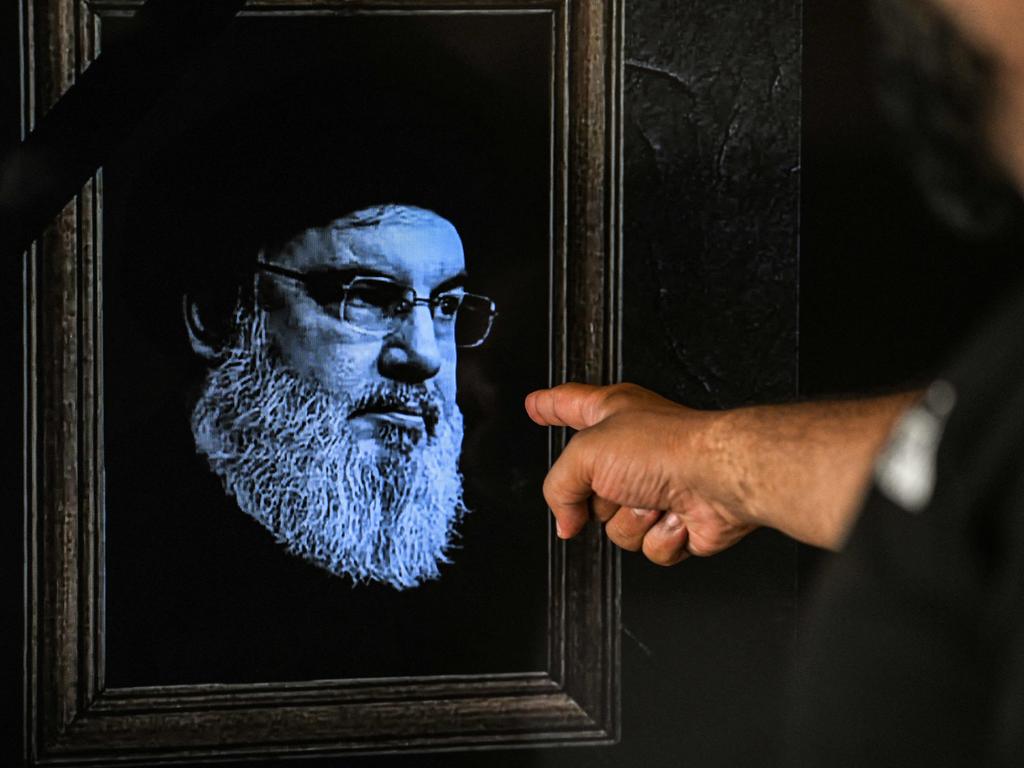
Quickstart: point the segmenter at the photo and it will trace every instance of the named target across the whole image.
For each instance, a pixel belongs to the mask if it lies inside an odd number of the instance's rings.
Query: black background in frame
[[[170,105],[149,119],[128,150],[104,169],[104,346],[107,535],[106,660],[108,685],[240,682],[541,670],[546,667],[547,520],[539,490],[547,460],[545,434],[521,417],[522,396],[548,381],[550,15],[392,17],[240,18]],[[455,222],[465,242],[471,289],[494,297],[501,313],[486,346],[459,352],[459,400],[467,421],[463,458],[469,514],[453,559],[440,580],[401,593],[382,585],[352,585],[286,554],[260,526],[238,511],[194,451],[187,428],[189,407],[203,372],[188,347],[179,311],[182,287],[234,298],[228,284],[234,268],[252,263],[256,242],[366,205],[389,201],[414,203],[436,210]],[[117,35],[118,23],[109,21],[103,34]]]

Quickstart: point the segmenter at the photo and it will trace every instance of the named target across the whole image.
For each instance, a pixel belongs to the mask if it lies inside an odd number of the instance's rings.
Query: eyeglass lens
[[[416,300],[412,290],[402,285],[385,280],[363,279],[358,278],[349,285],[343,305],[343,316],[345,321],[363,330],[374,332],[391,331],[412,308]],[[472,294],[449,293],[429,300],[436,330],[451,333],[453,324],[456,345],[466,347],[479,345],[488,335],[492,322],[493,310],[491,300]]]

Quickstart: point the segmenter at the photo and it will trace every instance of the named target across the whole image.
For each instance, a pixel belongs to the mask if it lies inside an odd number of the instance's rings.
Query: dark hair
[[[241,286],[249,285],[258,249],[282,244],[303,229],[322,225],[353,210],[384,203],[410,204],[436,211],[456,224],[469,252],[475,239],[486,234],[488,192],[515,174],[514,164],[487,142],[497,110],[479,74],[467,70],[443,43],[430,37],[430,25],[420,20],[404,35],[393,20],[384,36],[373,27],[379,20],[352,18],[343,25],[273,24],[273,40],[264,39],[261,27],[237,28],[222,49],[163,109],[163,123],[152,129],[135,168],[119,178],[130,178],[131,192],[120,201],[124,228],[121,267],[130,271],[131,296],[149,303],[146,315],[180,319],[180,299],[186,292],[224,317],[231,313]]]
[[[940,219],[965,235],[992,236],[1010,225],[1019,212],[1020,198],[1007,175],[994,158],[986,130],[996,92],[993,62],[964,36],[946,14],[929,2],[875,0],[873,7],[882,36],[878,59],[881,101],[887,117],[902,136],[919,186]]]

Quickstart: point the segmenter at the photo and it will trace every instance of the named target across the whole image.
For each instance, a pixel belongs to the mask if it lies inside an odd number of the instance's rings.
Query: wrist
[[[682,462],[689,486],[737,524],[756,526],[771,525],[766,511],[758,503],[757,487],[751,469],[750,430],[744,426],[744,409],[715,411],[689,411],[689,426],[680,432],[686,437],[681,452]]]

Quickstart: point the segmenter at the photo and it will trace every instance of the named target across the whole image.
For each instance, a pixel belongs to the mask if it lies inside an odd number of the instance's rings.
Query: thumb
[[[578,383],[566,383],[553,388],[535,391],[526,396],[525,407],[530,419],[543,426],[569,427],[577,431],[589,428],[603,419],[604,415],[601,411],[602,393],[608,388]]]

